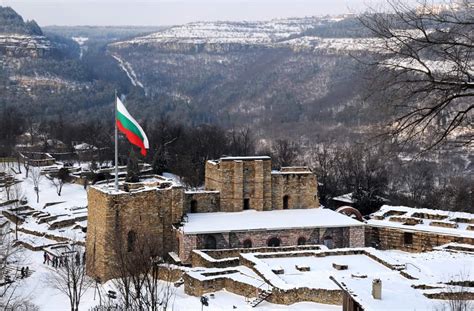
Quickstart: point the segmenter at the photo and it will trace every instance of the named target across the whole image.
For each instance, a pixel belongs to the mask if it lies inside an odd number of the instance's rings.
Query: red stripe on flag
[[[145,157],[147,152],[146,150],[143,142],[141,138],[137,135],[131,131],[125,128],[119,120],[117,118],[116,123],[118,128],[127,138],[132,144],[141,148],[141,154]]]

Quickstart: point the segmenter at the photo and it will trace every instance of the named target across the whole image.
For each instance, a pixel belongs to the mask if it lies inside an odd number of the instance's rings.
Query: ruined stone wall
[[[191,253],[193,249],[206,249],[206,238],[211,235],[216,241],[216,249],[244,248],[244,241],[248,239],[252,241],[252,248],[267,247],[270,239],[275,237],[281,240],[280,246],[285,247],[298,245],[298,239],[302,238],[306,239],[305,245],[324,244],[327,237],[331,240],[330,244],[326,244],[330,248],[353,247],[364,246],[364,226],[358,227],[319,228],[277,230],[269,230],[222,233],[210,234],[179,234],[183,240],[183,249],[180,249],[180,257],[183,262],[191,262]],[[351,236],[351,229],[353,231]]]
[[[110,249],[106,239],[111,235],[110,228],[114,227],[113,220],[113,198],[100,191],[90,188],[88,192],[88,230],[86,240],[86,266],[88,275],[97,278],[103,278],[107,276],[104,274],[111,274],[108,270],[108,262]]]
[[[191,263],[192,267],[221,268],[226,268],[238,266],[240,265],[240,255],[244,253],[253,253],[257,252],[260,253],[275,252],[275,247],[260,247],[258,248],[241,248],[233,249],[211,250],[193,250],[191,253]],[[306,245],[304,246],[297,246],[279,247],[277,251],[286,252],[297,251],[299,252],[307,250],[319,250],[322,248],[318,245]]]
[[[194,205],[198,213],[218,212],[220,208],[220,196],[219,192],[215,191],[194,192],[188,191],[190,192],[185,192],[184,197],[184,212],[189,213],[193,212],[191,208],[193,204]]]
[[[224,289],[235,294],[246,297],[255,297],[259,289],[252,285],[234,280],[223,275],[212,279],[200,280],[186,274],[184,275],[185,289],[185,293],[194,296],[199,297],[208,293],[219,291]],[[307,301],[328,304],[335,304],[337,305],[342,303],[342,290],[313,289],[302,287],[288,290],[284,290],[276,288],[273,289],[272,294],[267,300],[272,303],[290,305],[298,302]]]
[[[288,209],[303,208],[310,208],[319,207],[319,202],[317,194],[317,183],[316,176],[312,173],[306,173],[296,172],[292,173],[284,172],[273,172],[271,176],[272,178],[272,201],[273,209],[284,209],[284,197],[288,196]]]
[[[116,274],[120,259],[119,254],[124,253],[128,243],[129,233],[133,232],[136,237],[134,244],[152,248],[158,255],[163,256],[177,248],[176,237],[172,229],[172,224],[181,220],[184,195],[182,188],[155,189],[144,191],[115,194],[108,194],[91,186],[88,192],[89,211],[88,216],[88,231],[86,239],[86,250],[88,275],[99,278],[103,282],[111,278]]]
[[[365,229],[364,225],[359,227],[350,227],[348,231],[349,231],[349,245],[352,247],[365,247],[366,245],[365,233]]]
[[[474,239],[470,238],[455,236],[444,235],[432,232],[411,231],[393,228],[373,227],[368,226],[366,229],[366,240],[367,246],[373,246],[383,250],[392,249],[397,249],[409,252],[419,252],[432,250],[434,247],[446,244],[452,242],[462,243],[474,245]],[[412,235],[412,243],[410,244],[405,243],[405,232]]]
[[[205,189],[208,190],[213,190],[220,191],[221,189],[220,184],[221,186],[221,176],[219,168],[219,163],[217,163],[213,161],[207,161],[205,165]]]

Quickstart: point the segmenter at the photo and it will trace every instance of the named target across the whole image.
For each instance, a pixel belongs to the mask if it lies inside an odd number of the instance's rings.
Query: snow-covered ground
[[[24,253],[25,257],[24,266],[29,266],[32,272],[31,276],[19,281],[16,293],[20,296],[27,299],[45,311],[61,311],[68,310],[69,306],[68,298],[53,288],[48,281],[51,267],[43,264],[42,252],[34,252],[26,250]],[[245,301],[244,297],[230,293],[226,291],[220,291],[215,293],[215,298],[209,300],[209,306],[204,309],[210,311],[239,310],[250,310],[252,309]],[[329,305],[306,302],[299,303],[288,306],[272,304],[264,302],[257,308],[262,311],[279,310],[297,311],[302,310],[319,310],[330,311],[341,310],[340,306]],[[172,310],[177,311],[188,311],[201,309],[200,297],[196,297],[185,294],[183,286],[177,288],[173,297]],[[80,310],[88,310],[92,307],[99,305],[99,297],[98,292],[95,287],[91,287],[86,292],[83,298],[81,299]],[[104,293],[113,288],[112,282],[108,282],[103,285],[98,285],[103,300],[104,298]],[[162,282],[164,287],[166,282]]]
[[[324,38],[308,35],[304,33],[322,23],[330,23],[336,20],[326,20],[316,17],[285,19],[278,19],[267,21],[243,22],[197,22],[168,28],[168,29],[145,36],[110,44],[114,47],[121,47],[144,44],[158,45],[189,44],[234,44],[273,47],[289,47],[295,50],[307,50],[316,51],[321,49],[329,51],[379,51],[384,41],[376,38]]]
[[[22,260],[18,263],[18,267],[28,266],[32,273],[28,278],[17,280],[15,295],[25,299],[38,306],[40,310],[55,311],[61,311],[68,310],[69,304],[67,296],[52,288],[49,281],[52,267],[43,263],[43,251],[37,252],[22,248]],[[66,214],[71,216],[75,212],[74,208],[87,206],[87,194],[82,185],[64,184],[61,197],[57,195],[55,186],[44,175],[40,182],[40,200],[36,203],[36,196],[31,178],[26,178],[23,166],[22,173],[15,175],[16,179],[20,180],[23,192],[28,201],[27,205],[35,209],[58,215]],[[247,303],[244,297],[224,291],[216,292],[214,298],[209,300],[209,306],[205,309],[210,311],[227,310],[248,310],[252,309]],[[28,217],[26,222],[22,226],[30,230],[45,232],[60,236],[68,237],[73,240],[84,240],[85,236],[82,231],[69,228],[58,230],[48,230],[48,223],[38,224],[34,218]],[[339,306],[303,302],[288,306],[271,304],[267,302],[263,302],[258,308],[265,311],[274,310],[340,310]],[[172,310],[178,311],[201,310],[200,297],[185,295],[183,286],[177,288],[174,297]],[[92,307],[99,305],[99,297],[97,289],[93,287],[88,289],[81,301],[80,310],[88,310]],[[38,245],[46,245],[58,242],[48,239],[19,232],[19,240]],[[102,285],[97,285],[103,296],[105,292],[114,287],[111,281]],[[0,203],[6,200],[3,190],[0,194]],[[64,202],[59,204],[44,206],[53,202]],[[87,221],[81,221],[81,225],[86,226]]]
[[[427,299],[422,293],[441,291],[447,288],[444,283],[454,280],[462,280],[474,275],[474,253],[440,250],[424,253],[407,253],[400,251],[383,251],[371,249],[363,249],[391,265],[405,266],[404,270],[418,280],[408,280],[400,275],[399,271],[393,270],[363,254],[343,255],[322,257],[305,255],[274,258],[258,258],[258,254],[244,254],[243,256],[255,262],[258,274],[245,267],[231,268],[240,272],[230,276],[246,283],[260,282],[262,275],[271,280],[274,286],[285,288],[305,287],[331,289],[339,289],[330,276],[356,290],[361,290],[360,297],[366,302],[371,303],[370,295],[363,294],[370,292],[371,280],[376,277],[382,279],[384,286],[384,293],[390,297],[397,296],[402,292],[413,300],[413,306],[429,303],[429,308],[434,307],[439,301]],[[22,173],[14,176],[19,181],[25,197],[28,201],[27,205],[36,210],[66,218],[86,214],[87,194],[82,185],[64,184],[61,197],[57,195],[56,188],[49,179],[43,176],[40,183],[40,199],[37,203],[32,180],[26,177],[24,167]],[[18,267],[28,266],[32,275],[17,282],[17,294],[22,297],[39,306],[41,310],[68,310],[68,298],[51,287],[48,281],[51,267],[43,264],[43,253],[24,249],[22,261],[18,263]],[[210,305],[205,310],[251,310],[244,297],[224,291],[215,292],[215,298],[209,300]],[[21,226],[27,229],[83,241],[86,235],[81,230],[71,227],[49,230],[49,223],[38,224],[37,219],[29,216]],[[340,306],[304,302],[288,306],[264,302],[258,306],[259,310],[341,310]],[[182,286],[177,288],[173,301],[173,310],[201,310],[200,298],[186,295]],[[89,288],[81,301],[80,310],[86,310],[99,304],[99,297],[96,288]],[[19,232],[19,240],[36,245],[46,245],[59,242],[50,239]],[[103,296],[107,290],[113,289],[112,281],[98,287]],[[440,288],[426,290],[416,289],[410,285],[434,285]],[[348,265],[348,270],[337,270],[332,267],[333,263]],[[284,274],[276,275],[272,271],[276,267],[284,268]],[[310,271],[304,272],[297,270],[296,266],[310,267]],[[353,279],[352,275],[369,275],[364,279]],[[0,203],[5,201],[5,191],[0,191]],[[75,222],[83,228],[88,224],[86,220]],[[337,252],[323,247],[319,252]],[[470,216],[449,214],[451,218],[455,216]],[[199,278],[197,269],[193,276]],[[47,205],[55,202],[62,202],[54,205]]]

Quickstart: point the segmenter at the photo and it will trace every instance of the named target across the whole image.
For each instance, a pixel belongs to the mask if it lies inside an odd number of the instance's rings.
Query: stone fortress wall
[[[358,227],[315,228],[285,229],[287,230],[268,230],[216,233],[212,234],[216,241],[216,249],[252,248],[256,248],[268,247],[268,241],[272,238],[276,238],[281,242],[280,247],[289,247],[299,245],[326,245],[332,248],[361,247],[365,247],[364,226]],[[207,239],[210,234],[184,234],[180,231],[177,231],[177,236],[181,243],[179,249],[179,256],[183,262],[188,263],[191,259],[192,251],[196,249],[207,249]],[[244,243],[250,241],[248,245]]]
[[[204,236],[195,235],[185,238],[178,228],[186,213],[237,212],[247,209],[266,211],[274,209],[311,208],[318,208],[316,176],[307,168],[293,167],[271,172],[271,157],[225,157],[215,161],[207,161],[206,166],[205,190],[187,190],[161,177],[157,177],[153,182],[133,184],[122,183],[120,192],[115,192],[105,184],[90,187],[88,191],[88,229],[86,242],[88,274],[105,281],[113,277],[118,263],[118,252],[130,248],[130,244],[146,242],[153,246],[159,256],[164,256],[171,252],[175,252],[182,256],[189,254],[190,250],[205,247]],[[253,235],[252,242],[257,246],[266,246],[271,234],[281,238],[282,246],[296,245],[298,238],[305,236],[308,243],[321,243],[321,231],[293,230],[286,232],[263,232],[220,234],[217,243],[217,248],[242,247],[245,240],[249,235]],[[327,233],[333,237],[335,245],[346,246],[351,235],[348,229],[339,228]]]

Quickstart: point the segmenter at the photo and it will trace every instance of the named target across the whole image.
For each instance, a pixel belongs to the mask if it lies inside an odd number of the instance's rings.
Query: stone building
[[[246,211],[230,213],[225,212],[189,214],[188,221],[176,229],[176,234],[178,242],[177,252],[182,261],[189,262],[192,250],[199,249],[223,249],[246,248],[281,247],[323,244],[329,248],[361,247],[365,246],[364,231],[364,224],[342,214],[323,208],[278,210],[266,211]]]
[[[133,252],[137,244],[143,241],[153,248],[159,256],[177,258],[183,262],[189,262],[192,249],[236,248],[269,246],[273,247],[309,244],[325,244],[329,247],[364,247],[364,224],[351,218],[329,210],[319,208],[316,176],[306,167],[287,167],[277,171],[271,171],[271,157],[225,157],[206,163],[205,185],[203,190],[187,190],[182,186],[161,176],[149,178],[139,183],[122,183],[118,192],[109,183],[90,187],[88,193],[89,211],[86,244],[88,274],[103,281],[115,276],[121,251]]]
[[[367,222],[366,231],[366,245],[375,247],[382,250],[391,249],[397,249],[410,252],[415,252],[430,251],[435,247],[450,243],[457,243],[474,245],[474,214],[468,213],[444,211],[442,210],[419,209],[401,206],[393,206],[383,205],[378,212],[373,213]]]
[[[220,212],[233,212],[251,209],[259,211],[265,211],[277,209],[310,208],[319,206],[316,177],[307,167],[285,167],[278,171],[271,171],[271,158],[267,156],[259,157],[224,157],[214,161],[207,161],[206,166],[205,189],[219,191],[220,201]]]

